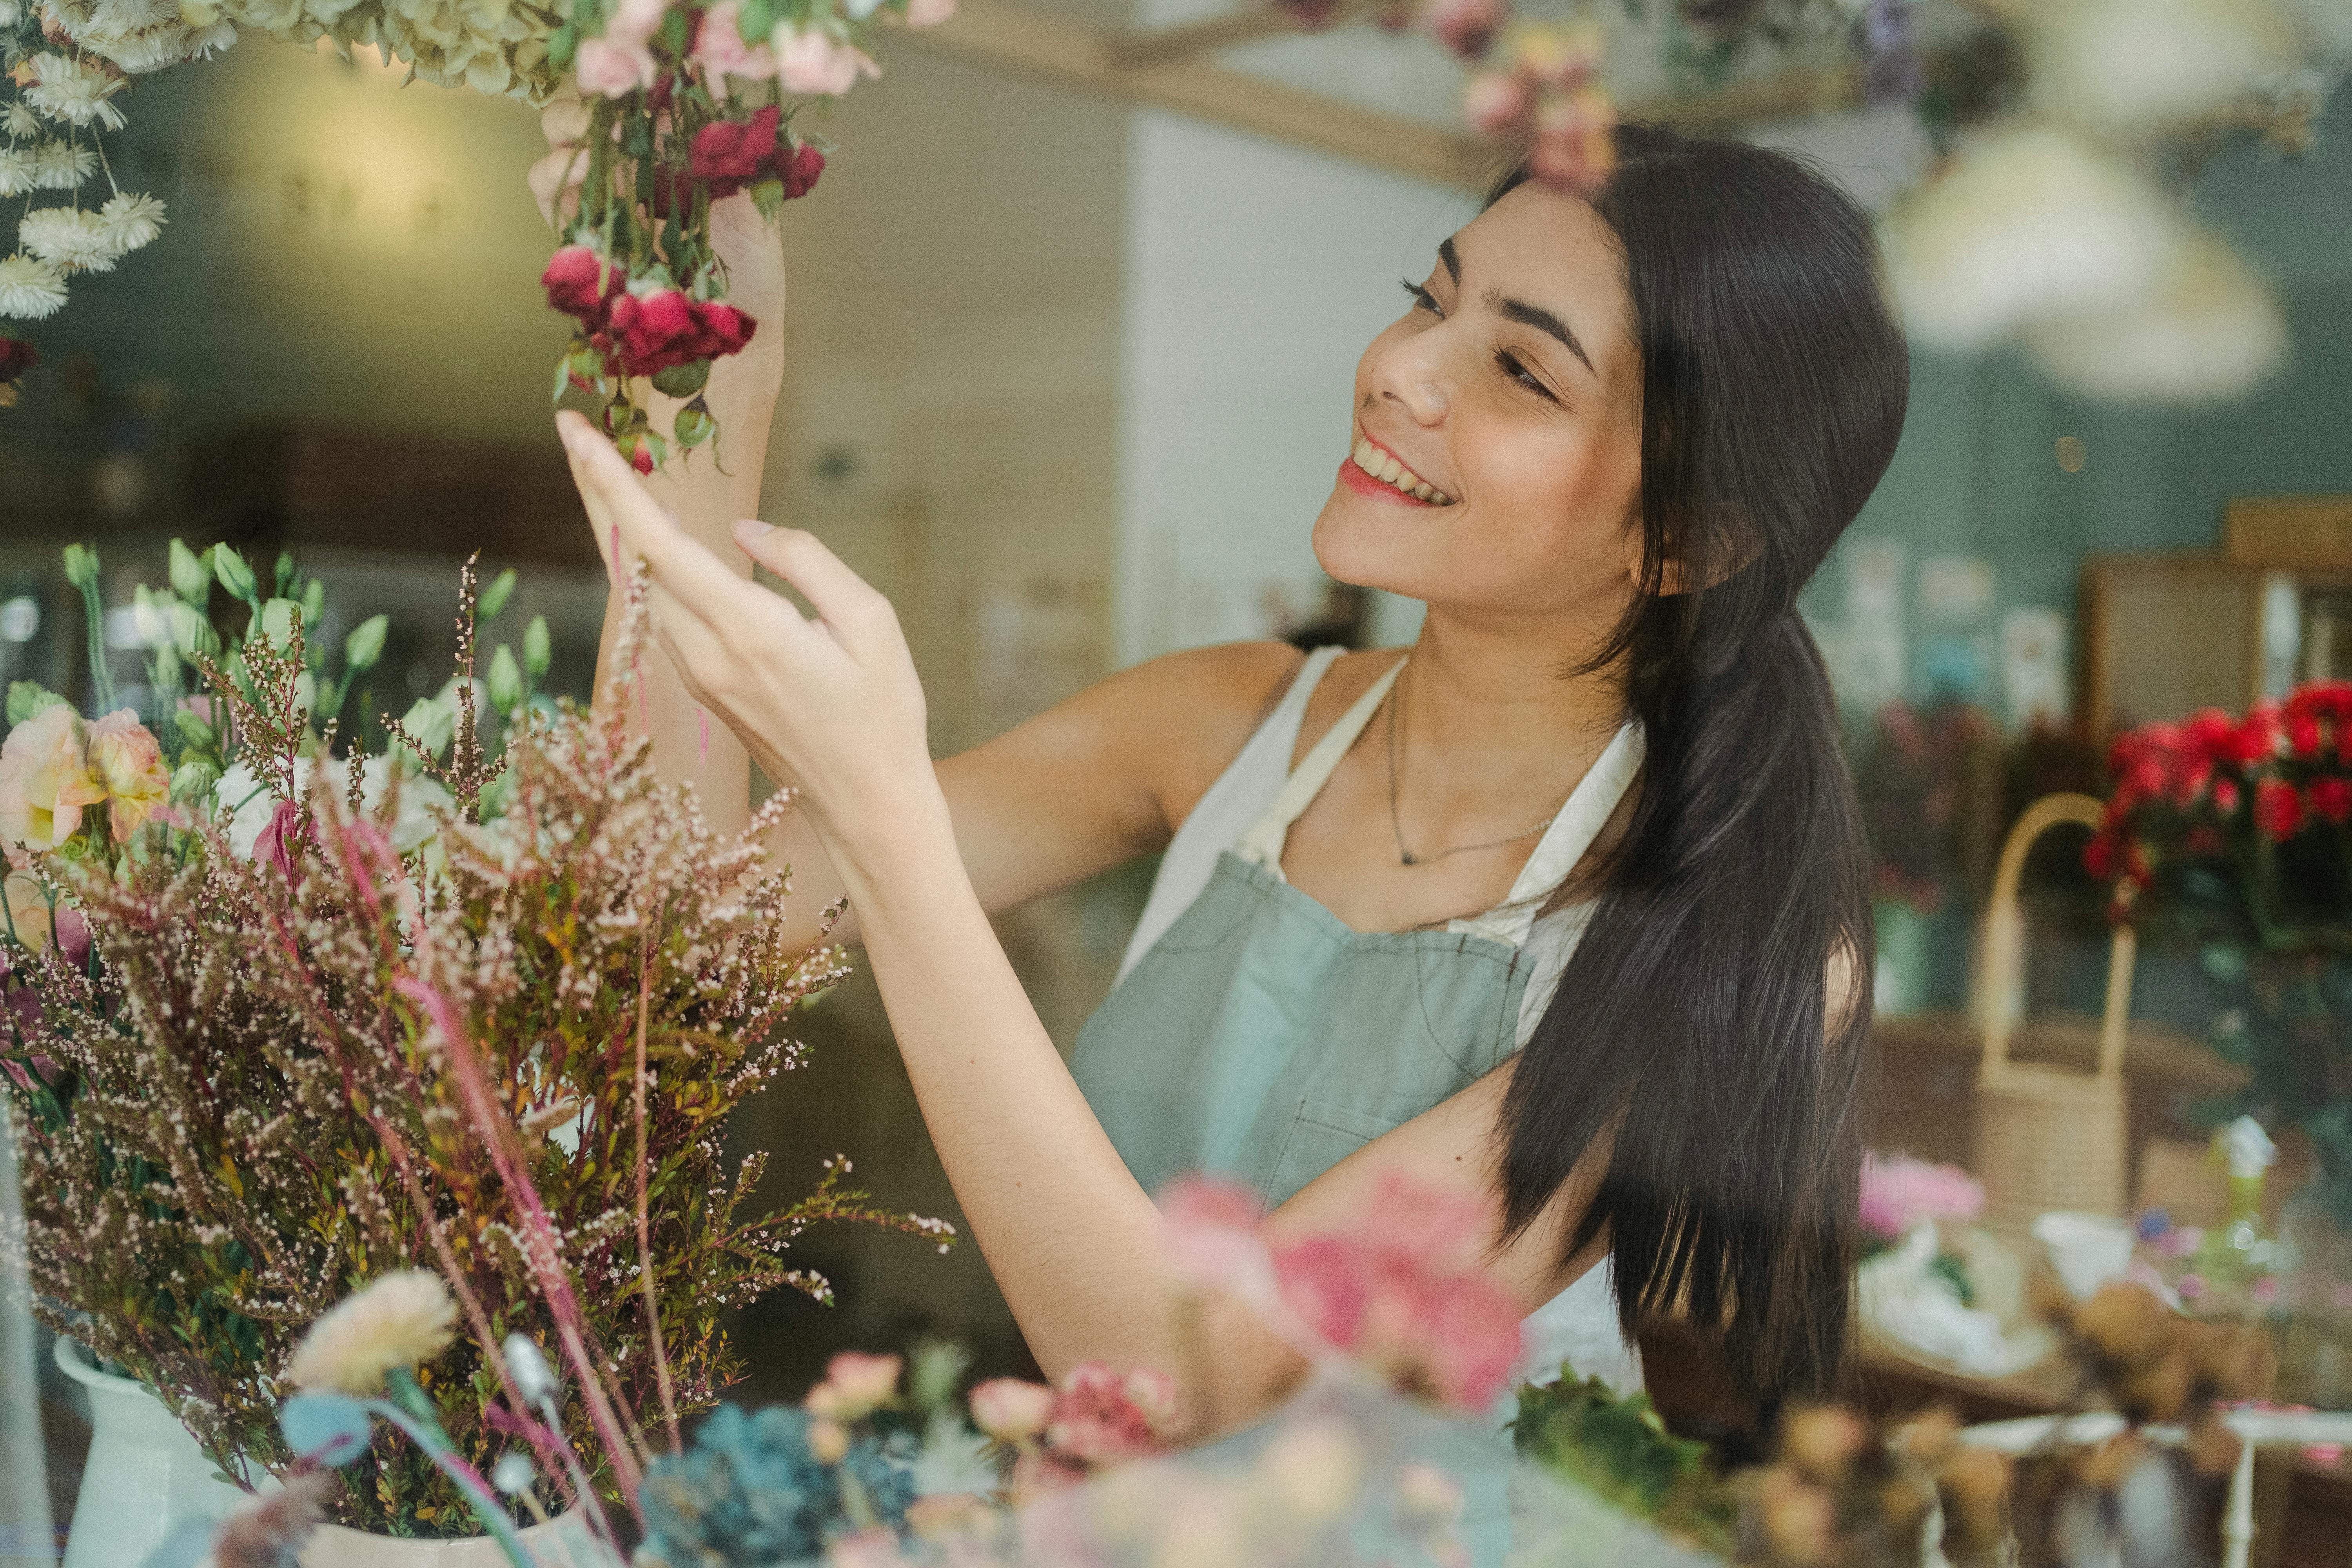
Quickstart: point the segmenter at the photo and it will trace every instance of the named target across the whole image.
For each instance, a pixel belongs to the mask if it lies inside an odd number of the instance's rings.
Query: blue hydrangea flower
[[[684,1454],[658,1456],[648,1468],[641,1496],[648,1531],[635,1558],[638,1568],[764,1568],[818,1560],[828,1536],[850,1529],[838,1472],[814,1459],[807,1443],[810,1416],[799,1407],[778,1405],[750,1415],[737,1405],[723,1405],[702,1423]],[[840,1468],[854,1477],[883,1521],[898,1530],[914,1496],[913,1472],[902,1442],[862,1436],[854,1443]]]

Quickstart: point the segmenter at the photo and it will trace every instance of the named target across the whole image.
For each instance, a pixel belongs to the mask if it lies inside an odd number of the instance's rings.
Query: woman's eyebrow
[[[1488,308],[1507,320],[1533,327],[1557,339],[1591,372],[1597,376],[1598,373],[1587,353],[1566,322],[1552,311],[1528,302],[1502,295],[1498,289],[1488,289],[1483,297]]]

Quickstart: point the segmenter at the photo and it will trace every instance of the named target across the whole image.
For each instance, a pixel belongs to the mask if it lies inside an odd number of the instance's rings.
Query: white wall
[[[1119,375],[1119,497],[1114,603],[1115,658],[1122,665],[1181,647],[1267,635],[1280,616],[1270,599],[1302,612],[1317,603],[1325,581],[1312,556],[1308,533],[1347,448],[1353,370],[1365,344],[1404,307],[1397,278],[1426,273],[1436,244],[1475,210],[1472,196],[1154,111],[1130,116]],[[1389,603],[1374,614],[1383,641],[1411,635],[1418,607]]]

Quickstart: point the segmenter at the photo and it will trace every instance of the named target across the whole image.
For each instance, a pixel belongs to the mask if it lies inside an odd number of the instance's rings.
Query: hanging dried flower
[[[0,260],[0,317],[35,321],[49,316],[64,304],[68,295],[62,275],[50,263],[20,253]]]

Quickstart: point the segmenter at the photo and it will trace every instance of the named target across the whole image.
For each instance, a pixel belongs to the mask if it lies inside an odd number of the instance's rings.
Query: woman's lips
[[[1370,477],[1412,498],[1442,506],[1453,504],[1455,499],[1414,473],[1399,456],[1365,435],[1360,427],[1358,439],[1351,454],[1351,462]]]
[[[1341,483],[1356,492],[1371,498],[1421,510],[1435,510],[1436,504],[1405,493],[1376,479],[1362,469],[1352,458],[1343,459],[1339,468],[1339,478]]]

